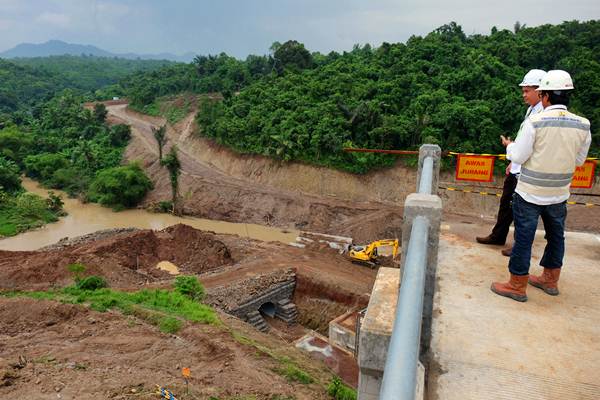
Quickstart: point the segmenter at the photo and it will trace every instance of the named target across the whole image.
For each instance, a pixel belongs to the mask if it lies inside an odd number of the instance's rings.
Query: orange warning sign
[[[592,188],[593,183],[595,174],[596,161],[587,161],[581,166],[577,166],[571,184],[570,188]]]
[[[456,172],[456,180],[487,182],[491,182],[493,179],[493,175],[495,156],[469,155],[459,154],[457,159]]]

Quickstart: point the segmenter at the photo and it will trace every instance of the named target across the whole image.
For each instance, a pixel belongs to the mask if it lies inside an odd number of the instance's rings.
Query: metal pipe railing
[[[419,353],[423,306],[429,231],[430,220],[423,216],[416,216],[413,222],[398,297],[396,313],[391,339],[388,350],[380,393],[380,400],[414,400],[416,388],[417,368]]]
[[[419,182],[418,193],[428,194],[432,194],[433,170],[434,162],[433,157],[429,156],[424,158],[422,166],[420,178]]]

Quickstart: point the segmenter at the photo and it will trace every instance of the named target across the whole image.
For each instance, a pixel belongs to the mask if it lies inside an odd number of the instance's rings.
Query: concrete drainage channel
[[[288,324],[296,323],[298,312],[297,307],[292,301],[296,284],[296,276],[292,268],[288,270],[259,275],[243,280],[235,282],[234,284],[211,289],[206,299],[207,303],[220,308],[233,315],[251,324],[259,330],[265,332],[270,329],[263,316],[275,317],[282,320]]]
[[[247,322],[262,332],[268,332],[272,329],[267,321],[276,318],[285,322],[288,326],[299,323],[299,311],[293,299],[303,304],[303,313],[318,312],[314,308],[306,307],[306,300],[315,299],[335,305],[325,314],[329,332],[319,329],[322,335],[305,325],[308,331],[302,329],[299,336],[289,337],[297,347],[307,352],[312,358],[323,361],[327,365],[347,384],[355,388],[358,384],[358,365],[356,361],[356,323],[361,319],[356,307],[364,306],[364,302],[356,299],[350,305],[351,299],[341,293],[333,294],[331,289],[313,281],[308,282],[306,277],[298,277],[292,268],[284,271],[277,271],[251,277],[226,286],[211,288],[207,296],[206,302],[227,312]],[[278,326],[274,324],[273,331],[279,335]],[[320,298],[324,294],[330,295],[328,299]],[[323,312],[326,307],[320,307],[319,312]],[[321,306],[326,303],[316,303]],[[324,336],[328,333],[330,338]]]
[[[260,331],[266,332],[269,330],[268,325],[262,315],[281,319],[289,325],[295,323],[298,315],[297,306],[291,301],[296,284],[294,275],[293,280],[272,286],[258,296],[251,299],[230,312],[232,314],[256,327]]]

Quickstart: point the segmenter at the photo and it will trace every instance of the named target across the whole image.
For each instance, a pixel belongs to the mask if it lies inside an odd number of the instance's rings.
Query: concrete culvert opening
[[[275,317],[276,310],[275,305],[271,302],[266,302],[260,306],[259,311],[262,314],[272,318]]]

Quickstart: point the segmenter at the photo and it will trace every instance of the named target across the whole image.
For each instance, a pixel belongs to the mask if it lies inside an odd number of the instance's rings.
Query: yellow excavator
[[[398,239],[382,239],[363,246],[351,244],[348,248],[347,254],[351,261],[356,263],[363,264],[373,267],[377,264],[378,252],[378,248],[384,246],[391,246],[393,259],[395,259],[398,253],[398,248],[399,246]]]

